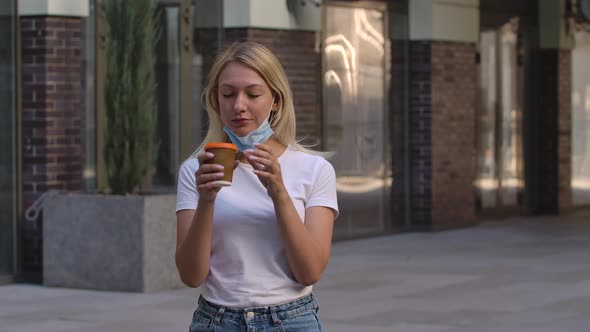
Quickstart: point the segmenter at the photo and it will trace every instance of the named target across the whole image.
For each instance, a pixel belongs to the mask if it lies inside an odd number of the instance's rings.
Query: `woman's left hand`
[[[278,160],[268,145],[255,143],[256,149],[251,149],[244,151],[245,156],[247,160],[254,169],[254,172],[258,177],[267,190],[268,193],[271,198],[277,198],[281,193],[286,193],[286,189],[285,189],[280,166]]]

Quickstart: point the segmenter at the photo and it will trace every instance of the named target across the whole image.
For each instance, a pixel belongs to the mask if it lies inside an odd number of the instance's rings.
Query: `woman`
[[[333,224],[338,213],[334,168],[318,153],[305,149],[297,143],[292,93],[283,69],[276,57],[265,46],[252,42],[242,42],[233,45],[218,56],[211,69],[204,95],[209,121],[209,129],[203,143],[191,158],[184,162],[179,172],[177,203],[177,240],[176,263],[182,281],[191,288],[201,286],[202,293],[189,331],[322,331],[317,314],[318,306],[311,292],[313,284],[319,280],[329,261]],[[205,143],[217,141],[232,142],[239,148],[231,187],[220,188],[211,182],[221,178],[223,166],[206,163],[213,155],[202,150]]]

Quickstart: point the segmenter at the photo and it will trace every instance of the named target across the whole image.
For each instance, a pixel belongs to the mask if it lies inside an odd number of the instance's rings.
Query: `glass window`
[[[92,191],[96,189],[96,91],[96,22],[95,17],[96,0],[89,0],[89,16],[82,19],[82,34],[81,39],[82,43],[82,68],[84,68],[84,74],[82,78],[84,86],[84,111],[83,118],[85,125],[83,132],[84,162],[83,178],[84,186],[87,191]]]
[[[220,51],[223,46],[224,33],[223,32],[223,1],[211,0],[193,0],[193,40],[194,52],[192,60],[194,93],[193,94],[193,111],[198,113],[193,119],[194,146],[198,146],[207,131],[208,125],[207,115],[201,100],[201,96],[206,80],[209,68],[216,54]]]
[[[4,120],[0,122],[0,145],[4,149],[0,157],[0,284],[6,281],[10,281],[11,277],[15,272],[15,243],[16,239],[15,188],[16,179],[15,164],[16,157],[15,136],[16,123],[15,118],[15,37],[15,4],[13,0],[0,0],[0,100],[2,100],[2,107],[0,107],[0,118]]]
[[[590,204],[590,66],[587,65],[590,61],[590,33],[586,32],[578,32],[576,35],[576,45],[572,52],[572,177],[571,181],[573,205],[586,205]]]
[[[478,164],[476,184],[478,192],[478,200],[479,208],[494,208],[520,205],[519,196],[523,187],[522,158],[522,113],[521,102],[522,88],[519,81],[520,69],[518,62],[518,19],[513,19],[498,29],[483,31],[480,36],[480,104],[478,118]]]
[[[199,144],[206,131],[206,115],[201,104],[201,96],[207,70],[206,66],[221,46],[221,2],[214,0],[193,0],[187,8],[179,1],[162,1],[160,5],[161,34],[156,53],[157,57],[157,99],[158,105],[155,150],[155,165],[153,177],[153,184],[156,191],[169,191],[174,189],[178,167]],[[185,120],[191,125],[187,129]],[[190,69],[190,75],[185,74]]]
[[[324,25],[323,50],[323,94],[324,144],[325,150],[337,152],[331,161],[336,170],[338,195],[341,214],[334,230],[335,238],[340,238],[382,233],[386,230],[387,211],[386,206],[388,165],[385,151],[389,147],[385,132],[386,76],[385,12],[381,10],[327,5]]]
[[[161,34],[156,50],[157,112],[156,125],[155,158],[155,167],[153,181],[154,187],[172,187],[175,183],[176,171],[179,165],[180,101],[180,15],[180,4],[162,5],[159,14]]]

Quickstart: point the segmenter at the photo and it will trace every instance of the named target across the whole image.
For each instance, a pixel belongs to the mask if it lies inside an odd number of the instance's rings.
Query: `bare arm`
[[[196,210],[181,210],[177,212],[177,239],[175,259],[177,268],[181,279],[187,286],[195,288],[201,285],[209,273],[211,246],[211,241],[213,229],[213,214],[215,201],[219,188],[214,186],[211,181],[221,178],[223,166],[212,164],[204,164],[204,162],[214,156],[210,153],[203,153],[198,156],[200,166],[195,175],[195,181],[199,195],[198,202]],[[238,165],[236,160],[234,168]]]
[[[213,214],[214,202],[199,202],[197,210],[182,210],[177,212],[177,245],[175,258],[178,271],[181,279],[187,286],[195,288],[202,284],[209,272],[210,254],[211,241],[213,222]]]
[[[283,182],[279,163],[269,147],[263,144],[258,144],[256,150],[246,152],[246,156],[254,168],[259,168],[254,171],[265,186],[273,202],[281,236],[283,241],[289,266],[297,281],[304,285],[312,285],[320,279],[329,261],[335,213],[329,208],[320,206],[307,208],[305,214],[305,223],[303,223]]]
[[[284,244],[289,266],[295,277],[298,282],[304,285],[311,285],[319,281],[328,263],[330,255],[333,229],[334,215],[333,211],[329,208],[317,206],[306,209],[305,216],[305,223],[302,222],[297,212],[289,195],[287,193],[286,197],[281,196],[273,200],[280,231]]]

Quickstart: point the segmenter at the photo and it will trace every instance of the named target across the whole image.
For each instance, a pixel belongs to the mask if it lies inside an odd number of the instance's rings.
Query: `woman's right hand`
[[[213,158],[213,153],[204,151],[197,155],[197,157],[199,163],[199,167],[195,174],[196,184],[200,199],[203,199],[209,201],[214,201],[221,187],[218,186],[212,182],[223,177],[224,173],[223,172],[224,167],[222,165],[207,163],[208,160]],[[239,162],[236,160],[234,163],[234,168],[238,166]]]
[[[213,183],[212,182],[223,177],[223,166],[218,164],[211,164],[206,161],[213,158],[213,153],[204,151],[197,155],[199,163],[199,167],[195,174],[196,184],[200,199],[211,201],[214,201],[220,188]]]

